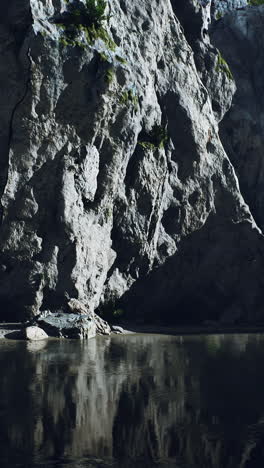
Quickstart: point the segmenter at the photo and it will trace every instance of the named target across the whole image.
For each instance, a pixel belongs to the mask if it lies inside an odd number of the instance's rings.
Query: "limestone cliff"
[[[107,2],[104,18],[99,24],[85,24],[80,13],[84,9],[82,1],[43,0],[9,0],[6,4],[6,14],[0,25],[1,46],[1,96],[0,119],[1,165],[0,298],[2,318],[23,318],[47,309],[52,311],[65,308],[69,298],[77,298],[90,310],[122,307],[129,314],[154,317],[167,314],[176,321],[196,321],[212,319],[255,321],[262,319],[263,283],[262,275],[264,249],[263,236],[240,192],[238,176],[219,139],[219,123],[230,108],[236,87],[232,74],[222,56],[210,41],[211,3],[194,0],[114,0]]]

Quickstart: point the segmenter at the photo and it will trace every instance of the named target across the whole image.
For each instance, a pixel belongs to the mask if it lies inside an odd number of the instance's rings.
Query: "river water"
[[[186,468],[256,468],[264,467],[264,335],[237,335],[183,336],[137,335],[106,337],[98,337],[87,342],[51,340],[47,342],[32,343],[5,341],[0,342],[1,375],[0,380],[0,468],[10,467],[125,468],[171,467]]]

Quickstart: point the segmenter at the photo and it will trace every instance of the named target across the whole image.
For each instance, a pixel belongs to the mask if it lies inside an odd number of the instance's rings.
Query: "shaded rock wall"
[[[214,16],[219,17],[223,16],[225,14],[231,10],[238,10],[243,8],[247,6],[248,4],[248,0],[212,0],[211,3],[211,9]]]
[[[2,222],[0,234],[0,300],[2,317],[13,319],[35,314],[40,310],[64,308],[69,298],[78,298],[91,311],[97,308],[114,307],[120,298],[128,311],[163,313],[164,307],[175,320],[185,320],[184,314],[192,308],[196,320],[225,316],[231,310],[236,319],[255,320],[262,317],[262,298],[263,238],[240,192],[237,175],[221,144],[218,133],[218,124],[231,105],[235,84],[219,61],[219,53],[209,40],[210,4],[203,7],[198,0],[135,1],[115,0],[108,4],[109,22],[105,26],[116,47],[107,39],[88,42],[84,31],[80,30],[76,39],[69,42],[64,29],[53,21],[68,8],[65,1],[31,0],[23,2],[20,8],[10,0],[7,20],[0,28],[4,58],[1,62],[1,131],[1,191]]]
[[[233,73],[237,86],[237,90],[233,100],[232,107],[221,124],[221,139],[239,177],[241,190],[258,225],[263,229],[264,225],[263,163],[264,143],[264,110],[263,77],[264,51],[262,46],[264,37],[263,25],[264,21],[264,6],[250,7],[245,10],[231,13],[227,15],[222,19],[214,24],[212,35],[213,41],[222,51]]]

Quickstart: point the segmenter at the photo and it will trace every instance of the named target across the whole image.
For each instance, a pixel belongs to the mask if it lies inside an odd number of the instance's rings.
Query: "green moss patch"
[[[157,149],[163,148],[168,140],[168,135],[167,131],[165,127],[161,125],[155,124],[149,132],[142,132],[141,135],[142,140],[141,138],[138,142],[138,145],[146,149],[152,150]]]
[[[217,65],[216,70],[225,73],[229,80],[234,80],[233,75],[227,63],[220,53],[219,51],[218,54]]]
[[[138,106],[138,98],[131,89],[130,89],[123,92],[120,98],[120,103],[122,104],[129,105],[131,104],[136,107]]]

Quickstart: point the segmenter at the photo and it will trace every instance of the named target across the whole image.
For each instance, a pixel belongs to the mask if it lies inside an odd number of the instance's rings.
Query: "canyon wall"
[[[70,19],[72,4],[63,0],[24,0],[19,3],[11,0],[6,2],[6,14],[0,25],[1,46],[0,168],[1,221],[0,238],[0,293],[1,319],[15,320],[33,316],[44,310],[65,310],[70,297],[79,299],[92,314],[95,309],[102,312],[122,308],[129,317],[166,318],[178,322],[192,322],[212,320],[256,322],[262,320],[264,248],[262,229],[244,182],[248,171],[238,170],[239,153],[234,150],[234,142],[222,137],[233,118],[232,98],[240,83],[210,39],[218,45],[225,33],[220,31],[220,22],[226,21],[232,28],[230,16],[238,18],[236,9],[216,22],[212,19],[211,3],[194,0],[110,1],[106,8],[106,19],[96,28],[79,23],[77,28]],[[262,7],[246,7],[253,19],[252,29]],[[82,8],[82,2],[75,0],[74,11]],[[259,189],[252,180],[248,191]],[[246,138],[240,125],[240,139]]]

